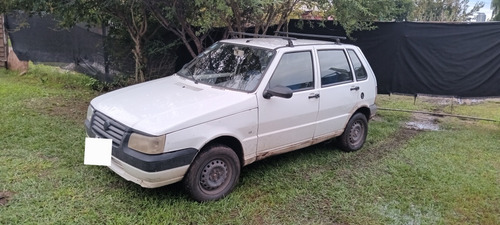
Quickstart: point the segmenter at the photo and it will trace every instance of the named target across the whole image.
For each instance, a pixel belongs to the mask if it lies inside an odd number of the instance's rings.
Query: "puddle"
[[[435,116],[424,114],[413,114],[413,121],[407,122],[405,123],[405,127],[408,129],[424,131],[436,131],[440,130],[439,122]]]
[[[407,122],[405,127],[409,129],[418,130],[437,131],[440,129],[438,124],[435,124],[431,122],[426,121],[422,121],[416,122],[417,121],[413,121],[411,122]]]

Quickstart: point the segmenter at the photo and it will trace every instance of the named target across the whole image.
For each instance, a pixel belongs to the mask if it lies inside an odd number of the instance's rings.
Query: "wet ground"
[[[411,121],[405,123],[405,128],[414,130],[429,131],[436,131],[440,130],[440,128],[436,116],[428,115],[424,114],[414,113]]]

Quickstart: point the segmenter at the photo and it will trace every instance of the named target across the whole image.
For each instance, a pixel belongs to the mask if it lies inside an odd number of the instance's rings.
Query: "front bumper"
[[[131,181],[143,187],[148,188],[154,188],[159,187],[170,184],[175,183],[182,180],[189,167],[189,165],[179,167],[167,170],[156,172],[148,172],[141,170],[122,161],[113,156],[111,162],[111,166],[108,167],[127,181]]]
[[[112,153],[112,162],[109,168],[125,179],[149,188],[157,187],[173,183],[181,180],[199,150],[192,148],[182,149],[176,151],[153,155],[145,154],[128,148],[128,141],[131,133],[131,129],[126,129],[120,142],[113,144]],[[95,125],[92,125],[90,121],[86,120],[85,124],[87,136],[95,138],[108,138],[104,135],[106,134],[100,135],[95,132]]]

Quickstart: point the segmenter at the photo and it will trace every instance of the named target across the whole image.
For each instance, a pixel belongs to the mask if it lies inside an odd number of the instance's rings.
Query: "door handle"
[[[351,87],[350,90],[353,91],[357,91],[361,88],[358,86],[353,86],[355,87]]]
[[[321,96],[318,94],[313,94],[307,97],[310,99],[314,98],[318,98]]]

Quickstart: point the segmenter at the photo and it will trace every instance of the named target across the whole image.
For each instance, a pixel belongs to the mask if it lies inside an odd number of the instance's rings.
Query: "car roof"
[[[258,47],[262,48],[275,49],[285,47],[289,47],[289,40],[279,37],[274,38],[248,38],[226,39],[219,42],[228,43],[242,45],[246,45]],[[301,46],[320,45],[324,45],[347,46],[353,46],[348,44],[341,44],[343,43],[338,44],[335,42],[318,40],[304,39],[292,39],[293,46]]]

